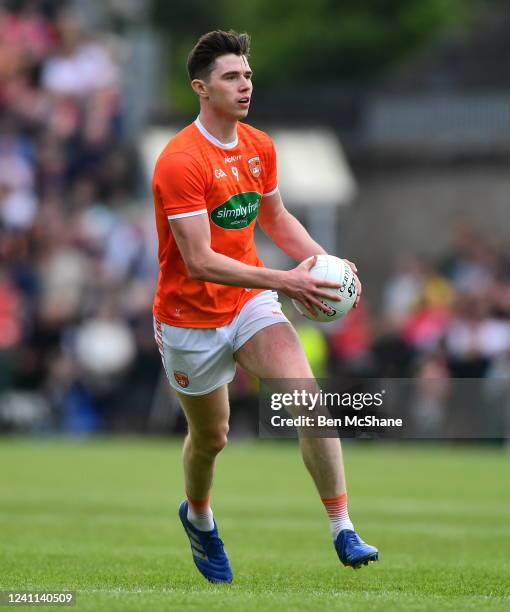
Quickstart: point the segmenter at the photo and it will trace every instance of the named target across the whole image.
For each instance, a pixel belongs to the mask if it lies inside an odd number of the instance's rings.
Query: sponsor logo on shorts
[[[243,229],[249,226],[257,216],[261,197],[261,194],[254,192],[242,192],[233,196],[228,200],[217,207],[211,212],[211,219],[214,224],[224,229],[233,230]]]
[[[248,164],[250,172],[255,178],[259,177],[262,171],[262,168],[259,156],[254,156],[256,157],[253,157],[248,160]]]
[[[189,386],[189,380],[188,376],[184,373],[180,371],[174,371],[174,377],[176,381],[181,387],[186,388]]]

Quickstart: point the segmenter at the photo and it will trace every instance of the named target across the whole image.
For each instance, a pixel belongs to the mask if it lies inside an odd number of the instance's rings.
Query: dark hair
[[[250,36],[246,33],[238,33],[233,30],[227,31],[216,30],[207,33],[200,37],[200,38],[188,56],[187,65],[188,73],[191,80],[198,78],[204,79],[208,77],[212,71],[214,63],[217,57],[228,54],[243,55],[249,58],[250,44]]]

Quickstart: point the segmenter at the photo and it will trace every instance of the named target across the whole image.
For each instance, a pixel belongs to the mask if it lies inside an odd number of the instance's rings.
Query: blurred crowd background
[[[74,433],[172,431],[182,425],[164,377],[153,335],[151,307],[157,272],[157,250],[148,175],[140,153],[144,130],[154,123],[184,126],[197,112],[186,88],[182,55],[202,32],[215,27],[246,29],[253,34],[253,66],[261,74],[251,121],[266,130],[290,122],[331,127],[341,140],[358,183],[358,196],[338,214],[338,253],[358,262],[366,297],[345,320],[327,326],[312,324],[285,305],[301,336],[316,375],[432,379],[465,378],[506,379],[510,378],[510,207],[506,164],[510,158],[510,95],[505,92],[510,54],[504,52],[510,31],[510,14],[504,3],[479,1],[444,3],[434,0],[387,3],[368,2],[365,21],[355,3],[322,2],[317,23],[307,20],[307,3],[280,3],[297,17],[281,23],[265,1],[254,2],[249,16],[232,2],[223,3],[233,16],[223,21],[206,2],[108,2],[99,10],[95,2],[35,1],[0,2],[0,430]],[[256,384],[240,371],[231,388],[238,432],[253,432],[256,422]],[[338,34],[320,37],[327,16]],[[137,89],[131,70],[141,74]],[[477,61],[467,68],[475,49]]]

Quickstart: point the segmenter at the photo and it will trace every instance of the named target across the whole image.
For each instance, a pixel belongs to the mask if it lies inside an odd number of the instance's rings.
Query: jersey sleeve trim
[[[203,214],[207,214],[207,209],[203,209],[199,210],[190,212],[168,215],[168,220],[173,220],[188,217],[190,217]]]
[[[278,190],[278,185],[276,185],[276,187],[272,190],[266,193],[265,194],[264,192],[262,197],[266,197],[274,195]]]

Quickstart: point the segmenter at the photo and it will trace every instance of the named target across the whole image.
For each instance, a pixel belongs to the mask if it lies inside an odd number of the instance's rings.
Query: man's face
[[[248,113],[253,87],[251,78],[252,72],[246,57],[229,54],[217,58],[209,78],[204,82],[207,90],[207,98],[210,105],[217,113],[226,117],[238,120],[246,117]]]

